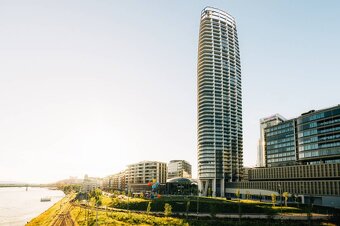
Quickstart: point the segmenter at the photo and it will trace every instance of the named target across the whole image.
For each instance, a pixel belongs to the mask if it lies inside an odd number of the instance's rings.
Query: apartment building
[[[144,161],[128,165],[128,167],[126,171],[127,179],[127,189],[131,192],[143,192],[151,190],[150,186],[148,186],[149,181],[150,182],[157,182],[161,184],[162,184],[166,183],[167,175],[167,164],[162,162],[154,161]]]
[[[170,179],[178,177],[189,178],[193,177],[192,176],[192,167],[190,163],[184,160],[171,160],[168,164],[167,180],[168,179]]]

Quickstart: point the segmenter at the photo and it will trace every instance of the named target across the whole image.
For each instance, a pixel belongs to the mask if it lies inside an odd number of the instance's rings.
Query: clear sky
[[[244,166],[254,166],[256,162],[257,141],[259,136],[259,119],[277,113],[290,118],[312,109],[318,109],[340,104],[340,2],[335,0],[323,1],[252,1],[181,1],[135,1],[91,0],[31,1],[1,0],[0,5],[0,181],[6,180],[36,182],[51,182],[71,176],[83,177],[86,173],[92,176],[105,176],[123,170],[127,164],[145,160],[157,160],[167,162],[173,159],[185,159],[192,164],[195,178],[197,173],[196,146],[196,70],[199,22],[201,10],[208,5],[224,10],[236,17],[241,55],[243,95]]]

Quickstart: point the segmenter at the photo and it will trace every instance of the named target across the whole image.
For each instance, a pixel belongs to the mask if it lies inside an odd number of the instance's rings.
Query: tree
[[[89,195],[90,197],[90,199],[94,199],[95,203],[96,206],[101,205],[102,193],[102,191],[101,190],[97,188],[97,189],[91,191]]]
[[[198,220],[199,210],[199,198],[202,193],[202,190],[199,190],[198,188],[197,193],[197,204],[196,208],[197,212],[197,218]]]
[[[272,193],[271,195],[273,206],[275,206],[276,202],[276,194]]]
[[[250,195],[251,196],[249,191],[246,192],[247,196],[247,199],[250,199]]]
[[[212,191],[210,187],[209,187],[207,192],[207,196],[210,196],[208,197],[212,196]]]
[[[150,214],[151,208],[151,202],[148,202],[147,210],[146,211],[148,216]]]
[[[285,199],[285,206],[287,206],[288,196],[289,198],[289,193],[288,192],[284,192],[282,195]]]
[[[238,199],[240,199],[240,191],[241,190],[237,189],[235,194]]]
[[[113,192],[113,196],[116,197],[118,197],[120,194],[120,192],[116,190]]]
[[[112,196],[111,202],[111,206],[114,207],[118,207],[120,203],[120,202],[119,198],[113,197]]]
[[[90,194],[90,199],[94,199],[96,208],[96,225],[98,225],[98,208],[101,204],[102,206],[102,192],[101,190],[97,188],[97,189],[91,191]]]
[[[167,217],[171,216],[172,212],[172,206],[170,204],[166,203],[165,202],[164,209],[164,215]]]

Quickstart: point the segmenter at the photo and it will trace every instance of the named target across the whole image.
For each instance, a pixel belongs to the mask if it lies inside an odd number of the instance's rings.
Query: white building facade
[[[225,196],[225,182],[240,181],[243,164],[243,144],[242,121],[242,104],[241,73],[240,56],[235,18],[221,10],[210,7],[206,7],[201,14],[198,51],[197,81],[198,87],[198,167],[199,189],[204,195]]]

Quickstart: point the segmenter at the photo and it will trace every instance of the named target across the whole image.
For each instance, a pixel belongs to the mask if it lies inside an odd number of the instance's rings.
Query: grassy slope
[[[56,203],[51,207],[47,210],[26,224],[26,226],[46,225],[47,225],[51,224],[55,217],[60,211],[60,208],[61,204],[67,201],[69,197],[67,196],[65,196],[65,197]]]
[[[273,207],[272,203],[268,203],[250,200],[240,200],[241,209],[242,213],[257,213],[276,214],[281,212],[286,213],[301,213],[305,211],[300,208],[289,206],[291,207],[279,206]],[[199,209],[201,213],[210,213],[212,208],[215,208],[216,213],[238,213],[238,200],[228,200],[216,198],[199,197]],[[197,201],[196,197],[163,197],[159,199],[152,200],[152,211],[164,211],[164,204],[167,203],[171,204],[173,208],[173,212],[186,212],[187,202],[190,201],[189,206],[189,212],[196,212]],[[129,198],[129,205],[130,209],[145,211],[148,203],[151,200],[147,200],[138,198]],[[126,199],[122,200],[117,198],[113,199],[105,197],[103,197],[103,205],[110,206],[123,209],[127,208],[128,203]]]
[[[120,226],[120,225],[124,226],[133,225],[160,225],[185,226],[189,226],[184,220],[168,217],[161,217],[149,216],[145,214],[130,213],[120,212],[112,212],[98,211],[98,225],[116,225]],[[86,224],[86,218],[90,225],[94,225],[96,218],[96,210],[87,210],[83,208],[79,207],[72,208],[71,214],[72,216],[80,226],[84,226],[88,224]]]
[[[162,217],[150,216],[146,214],[129,213],[113,212],[98,211],[98,224],[100,225],[104,224],[121,226],[136,225],[144,226],[151,225],[162,225],[185,226],[189,226],[184,220],[168,217]],[[70,203],[66,203],[71,199],[68,197],[64,197],[63,199],[56,203],[51,207],[43,213],[37,217],[31,220],[26,226],[49,225],[53,222],[55,217],[61,212],[60,207],[63,202],[64,207]],[[83,226],[87,225],[86,218],[89,222],[89,225],[94,225],[96,217],[96,210],[87,210],[84,208],[76,206],[71,209],[71,216],[80,226],[83,225]],[[103,203],[108,204],[112,200],[104,197]]]
[[[115,225],[119,226],[138,225],[142,226],[151,225],[159,225],[188,226],[188,222],[192,225],[232,225],[236,222],[231,221],[219,220],[214,222],[210,220],[198,221],[191,219],[187,221],[183,219],[168,217],[158,217],[156,216],[138,213],[118,212],[110,211],[112,212],[98,211],[98,221],[99,225]],[[87,222],[91,225],[95,225],[96,215],[95,209],[89,210],[79,206],[76,206],[71,209],[71,217],[80,225],[87,226]],[[66,202],[70,199],[64,198],[42,214],[28,223],[28,226],[39,225],[50,225],[54,217],[59,213],[60,203],[62,202]],[[273,209],[276,212],[280,212],[281,207],[272,207],[272,205],[253,201],[241,200],[245,204],[257,206],[258,205],[263,205],[267,208]],[[237,201],[229,201],[207,198],[202,198],[199,202],[214,203],[226,202],[232,205],[237,205]],[[136,205],[149,202],[149,200],[129,198],[130,205],[134,203]],[[262,225],[264,221],[255,222],[242,220],[243,225]],[[110,206],[112,203],[112,199],[104,196],[102,200],[104,206]],[[179,198],[164,198],[162,202],[174,201],[183,202],[183,198],[177,197]],[[287,208],[283,207],[283,212],[292,212],[288,209],[296,209],[293,207],[289,207]],[[127,202],[127,200],[120,200],[120,202]],[[194,199],[190,200],[194,202]]]

